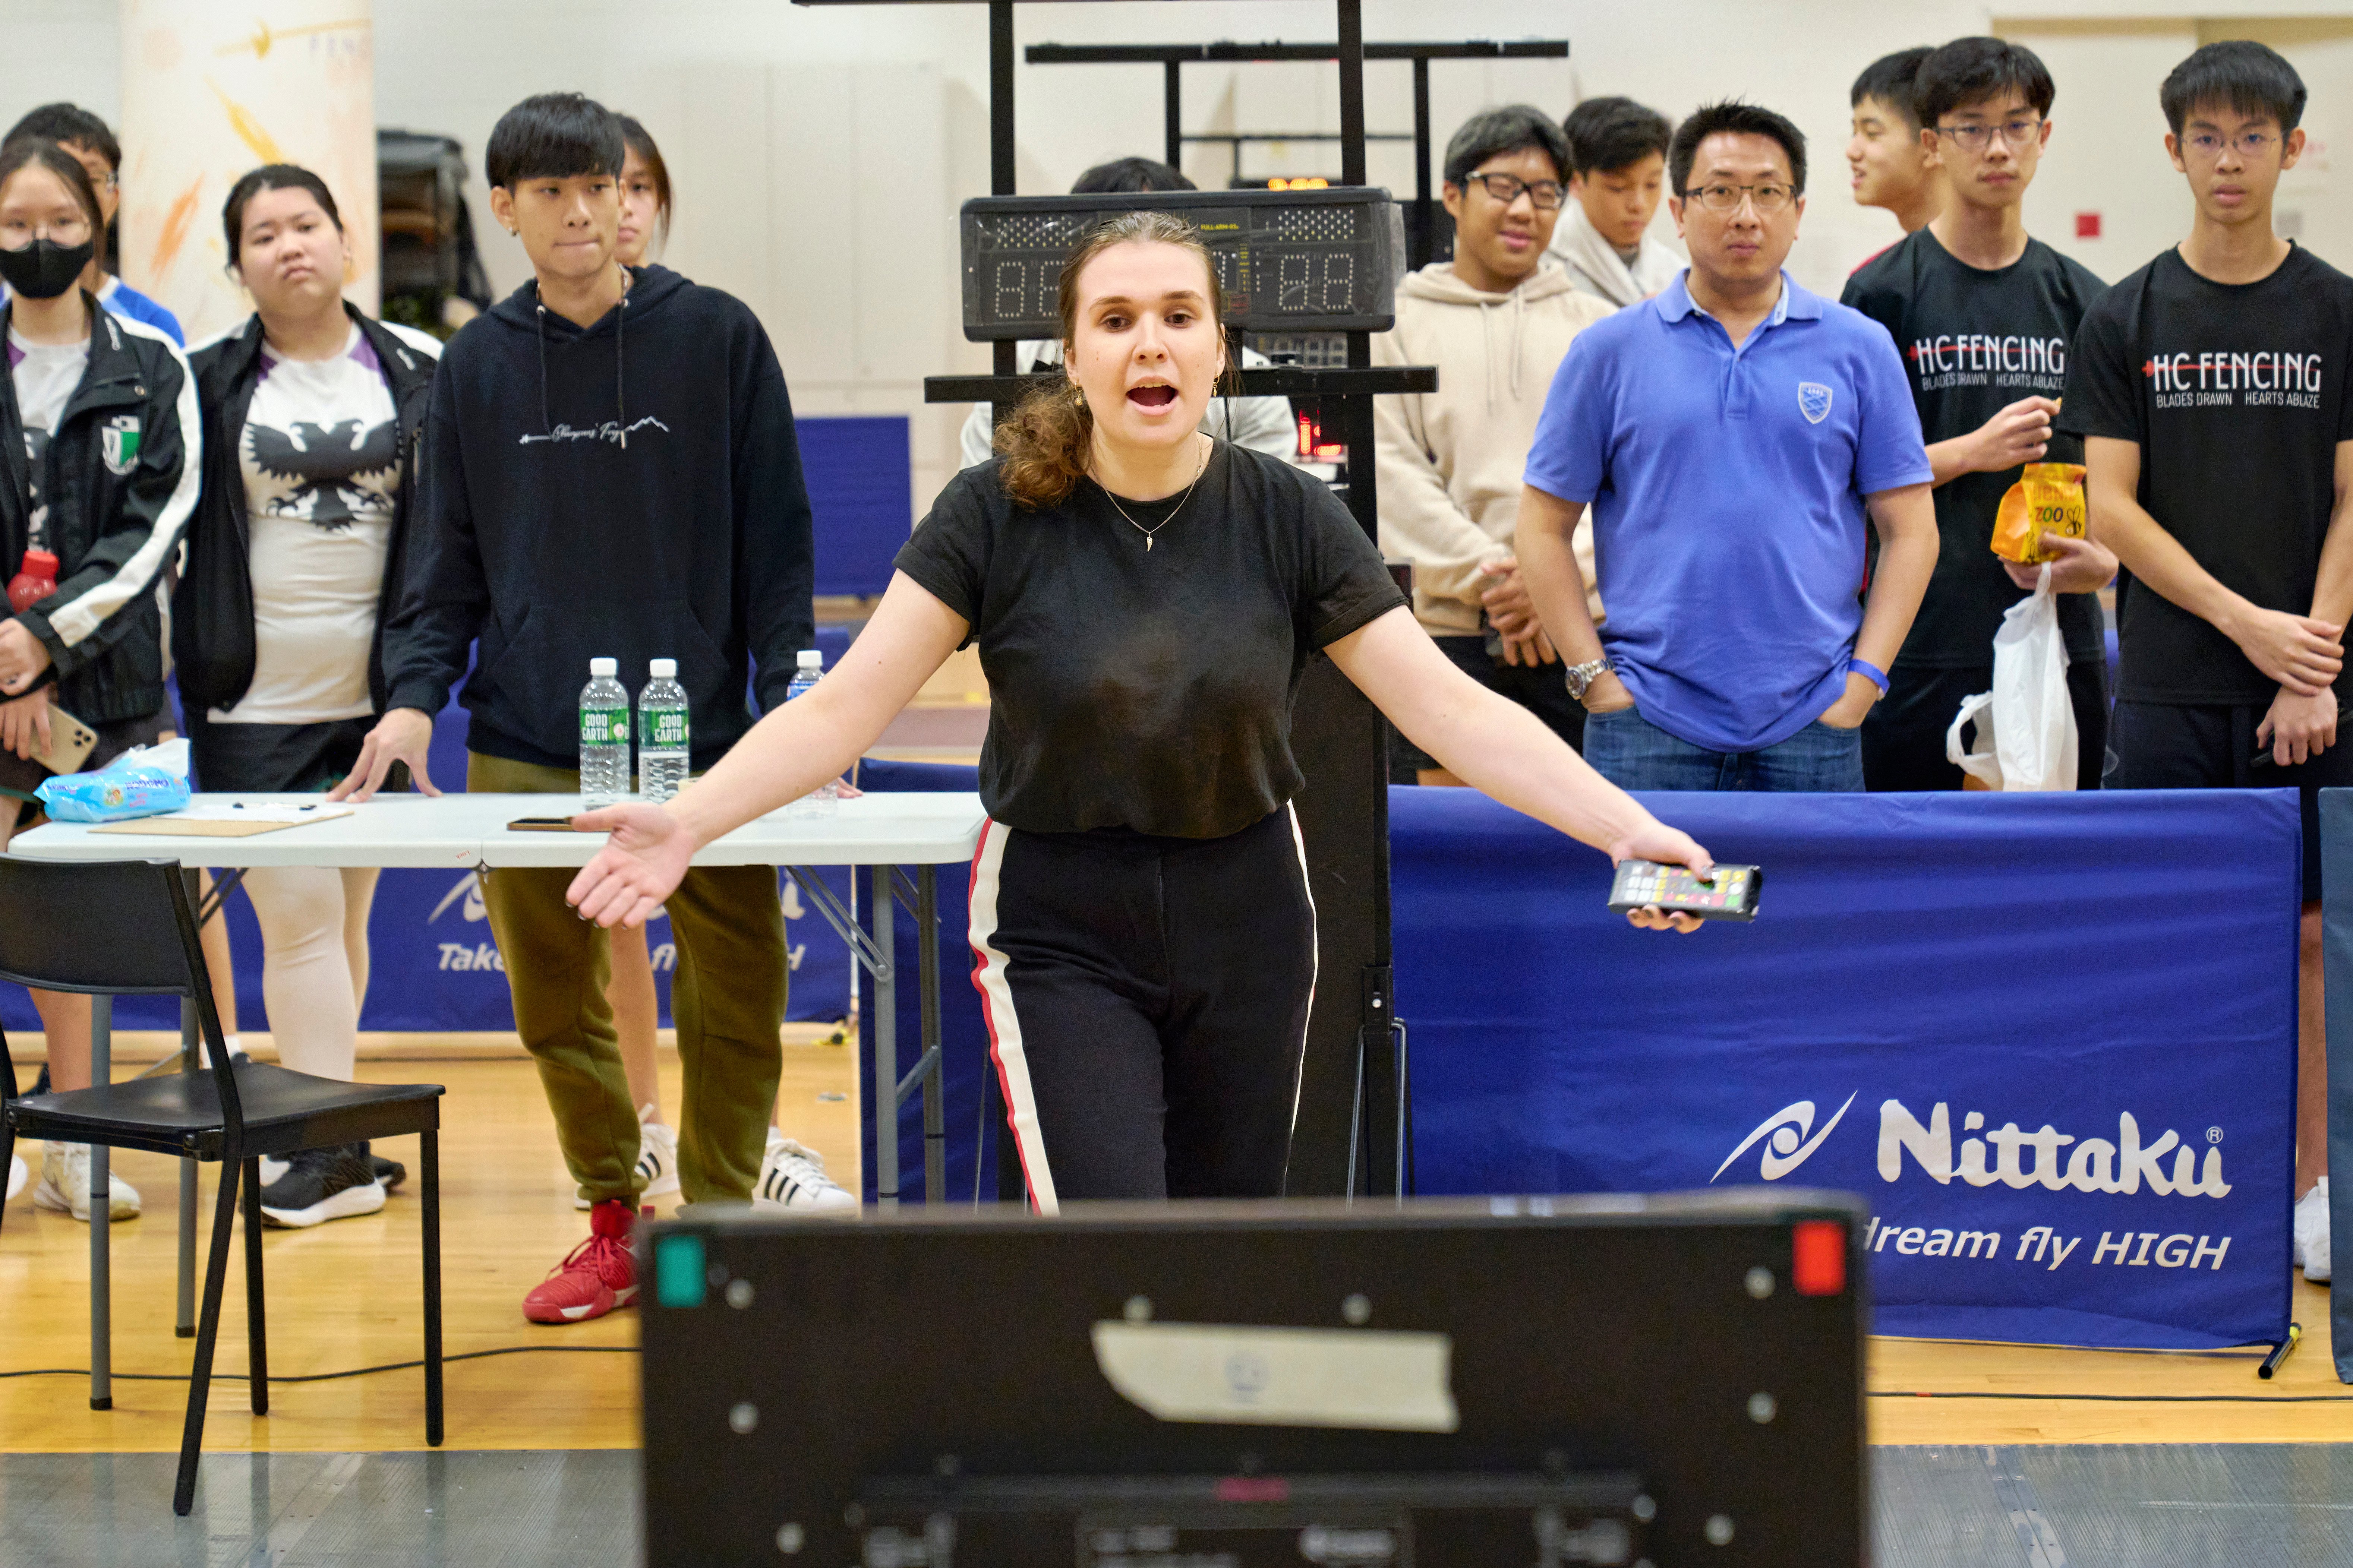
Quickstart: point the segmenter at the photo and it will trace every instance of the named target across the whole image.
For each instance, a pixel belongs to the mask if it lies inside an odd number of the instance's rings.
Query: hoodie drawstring
[[[1486,412],[1492,416],[1495,409],[1494,388],[1494,353],[1492,336],[1491,304],[1482,300],[1478,305],[1482,331],[1482,347],[1484,353],[1483,388]]]
[[[617,430],[619,446],[627,449],[625,330],[626,314],[629,300],[628,291],[625,287],[616,319]],[[540,395],[543,421],[543,432],[552,437],[554,432],[548,400],[548,380],[544,323],[546,309],[543,303],[535,305],[534,312],[540,375]]]
[[[553,428],[548,402],[548,381],[544,329],[545,306],[535,305],[535,322],[540,375],[540,398],[543,418],[543,434],[553,437]]]
[[[1517,401],[1521,395],[1523,351],[1525,324],[1525,291],[1524,288],[1515,288],[1512,293],[1514,318],[1510,350],[1510,369],[1509,390],[1514,400]]]

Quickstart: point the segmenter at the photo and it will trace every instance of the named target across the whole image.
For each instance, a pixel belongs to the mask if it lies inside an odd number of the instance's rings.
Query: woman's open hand
[[[565,897],[582,918],[608,928],[617,925],[640,927],[678,887],[697,847],[691,834],[664,807],[645,804],[625,804],[578,814],[571,819],[575,830],[610,833],[608,842],[570,883]]]

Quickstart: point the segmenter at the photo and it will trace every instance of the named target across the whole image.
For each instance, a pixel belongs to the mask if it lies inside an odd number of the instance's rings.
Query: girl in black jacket
[[[37,759],[68,734],[59,710],[97,733],[97,744],[79,765],[94,768],[133,746],[153,742],[165,723],[161,615],[155,590],[195,500],[198,453],[194,384],[177,347],[155,329],[111,315],[75,284],[103,226],[98,198],[81,164],[50,143],[25,141],[0,151],[0,274],[13,295],[0,312],[8,373],[0,378],[0,567],[11,576],[6,618],[0,618],[0,849],[36,805],[32,793],[54,771]],[[51,1084],[61,1091],[90,1084],[88,998],[35,992],[49,1045]],[[88,1149],[50,1145],[36,1202],[89,1218]],[[138,1194],[117,1175],[110,1184],[112,1217],[137,1214]]]
[[[427,335],[370,320],[341,298],[352,258],[332,193],[313,173],[277,163],[248,173],[232,189],[222,215],[230,264],[258,306],[246,324],[195,349],[194,360],[206,441],[203,492],[174,610],[174,651],[197,783],[206,792],[323,791],[347,773],[384,702],[380,630],[396,592],[412,497],[415,447],[439,344]],[[374,868],[271,868],[249,870],[244,881],[265,941],[264,994],[281,1062],[315,1075],[349,1080],[368,966],[367,921],[377,874]],[[297,1226],[379,1210],[398,1166],[372,1159],[364,1144],[307,1152],[265,1165],[259,1206],[270,1223]]]

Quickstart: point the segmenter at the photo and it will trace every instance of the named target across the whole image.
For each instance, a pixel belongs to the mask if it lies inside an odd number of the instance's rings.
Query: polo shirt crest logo
[[[127,474],[135,464],[141,445],[141,425],[137,416],[125,415],[111,417],[101,430],[101,457],[107,469],[118,477]]]
[[[1810,382],[1800,382],[1798,386],[1799,407],[1803,416],[1811,424],[1820,425],[1828,416],[1832,402],[1832,389],[1821,384]]]

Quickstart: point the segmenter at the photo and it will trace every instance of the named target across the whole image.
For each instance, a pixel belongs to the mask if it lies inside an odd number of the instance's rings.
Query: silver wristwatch
[[[1605,673],[1614,671],[1614,664],[1605,657],[1568,668],[1566,672],[1567,689],[1573,700],[1581,702],[1593,682]]]

